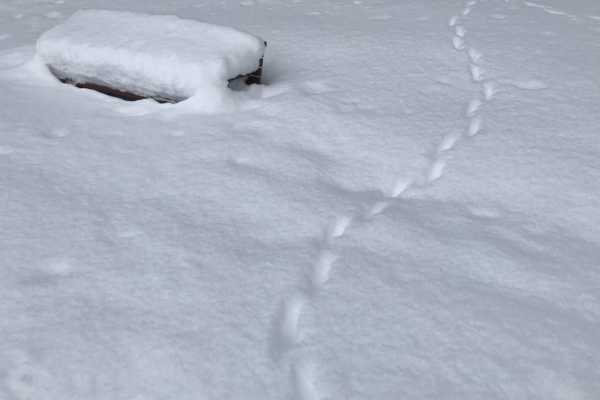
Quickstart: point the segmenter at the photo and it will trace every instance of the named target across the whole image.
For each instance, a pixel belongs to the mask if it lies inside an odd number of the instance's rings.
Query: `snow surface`
[[[65,21],[42,35],[37,43],[37,54],[43,62],[57,72],[60,77],[79,82],[99,84],[148,97],[158,97],[178,99],[186,99],[195,95],[202,96],[212,95],[218,89],[225,90],[229,79],[256,71],[265,49],[264,40],[231,28],[183,19],[173,16],[162,16],[104,10],[83,10],[75,13]]]
[[[594,0],[378,1],[307,0],[179,1],[103,0],[3,0],[0,11],[0,400],[395,399],[600,399],[600,109],[600,3]],[[264,85],[231,97],[228,105],[200,115],[184,104],[131,103],[54,82],[34,59],[36,38],[77,9],[99,7],[184,17],[239,27],[270,41]]]

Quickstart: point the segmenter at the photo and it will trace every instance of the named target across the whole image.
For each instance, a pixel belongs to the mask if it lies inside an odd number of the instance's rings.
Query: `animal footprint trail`
[[[459,23],[460,16],[452,16],[448,21],[448,26],[453,29],[452,44],[457,51],[466,51],[469,70],[472,81],[478,84],[481,91],[467,103],[465,113],[468,123],[466,137],[473,137],[481,132],[483,124],[481,109],[485,102],[491,100],[496,91],[496,82],[484,79],[484,71],[480,64],[482,59],[482,53],[466,44],[467,29]],[[327,228],[323,247],[314,263],[311,276],[311,282],[314,290],[322,290],[325,284],[330,281],[333,267],[340,257],[330,248],[333,242],[344,236],[348,228],[352,225],[355,215],[339,217]],[[463,130],[456,130],[444,135],[437,147],[435,157],[424,174],[416,182],[417,186],[422,187],[431,186],[440,179],[444,174],[448,158],[446,154],[455,147],[464,136]],[[315,365],[305,360],[301,360],[293,365],[293,373],[296,395],[298,400],[317,400],[321,397],[317,390],[315,383]],[[391,191],[384,198],[373,202],[367,209],[363,217],[367,220],[383,212],[387,209],[413,186],[413,180],[401,179],[396,182]],[[296,344],[299,339],[298,325],[305,299],[296,297],[291,299],[286,305],[286,317],[283,321],[283,328],[284,336],[288,342]],[[464,17],[470,14],[477,1],[472,0],[467,2],[461,13]]]
[[[314,263],[310,276],[310,282],[314,291],[320,291],[330,279],[331,271],[339,256],[329,248],[332,242],[342,237],[353,222],[354,216],[339,216],[325,231],[325,237],[321,239],[323,247]],[[283,347],[282,351],[286,352],[297,347],[301,341],[300,322],[301,316],[310,296],[301,290],[292,295],[284,301],[279,321],[278,342]],[[296,395],[299,400],[318,400],[320,396],[314,383],[314,364],[302,360],[292,365]]]
[[[459,25],[460,17],[454,16],[450,18],[448,25],[453,29],[452,45],[457,50],[465,50],[468,58],[468,68],[471,80],[480,86],[481,94],[474,97],[467,102],[464,116],[468,121],[466,132],[466,137],[473,137],[481,132],[483,125],[483,118],[481,114],[481,109],[485,102],[491,101],[497,90],[496,83],[485,78],[485,72],[481,65],[483,56],[481,52],[475,48],[466,44],[467,29],[460,23]],[[453,132],[444,136],[437,149],[438,155],[453,149],[462,137],[460,133]],[[427,183],[433,183],[441,177],[445,164],[445,159],[438,158],[431,166],[427,174]],[[465,16],[470,14],[474,6],[479,3],[475,0],[471,0],[466,3],[460,15]]]
[[[466,105],[464,117],[469,121],[466,130],[456,130],[444,135],[436,149],[435,157],[422,175],[415,181],[411,179],[399,179],[388,192],[383,192],[383,198],[372,202],[362,214],[355,214],[338,216],[325,230],[324,236],[321,240],[321,248],[310,269],[309,278],[312,291],[317,292],[325,289],[326,285],[331,279],[333,268],[341,257],[332,249],[332,245],[343,237],[356,219],[367,222],[372,218],[382,213],[397,201],[415,185],[422,188],[435,184],[444,174],[448,158],[447,153],[456,147],[462,138],[475,136],[481,132],[483,125],[481,109],[485,102],[491,100],[496,91],[496,83],[484,78],[484,71],[481,65],[482,55],[479,51],[467,44],[467,29],[460,23],[461,17],[456,15],[449,18],[448,24],[452,32],[452,46],[458,51],[465,51],[470,75],[473,82],[478,84],[480,91]],[[300,324],[301,316],[311,296],[303,290],[299,290],[284,301],[279,329],[280,338],[287,351],[298,347],[301,340]],[[317,400],[321,398],[315,379],[316,363],[301,356],[291,363],[291,370],[296,400]],[[479,2],[473,0],[466,2],[466,6],[460,13],[463,17],[469,15]],[[312,91],[322,91],[320,87],[314,87]]]
[[[496,90],[496,86],[494,82],[484,79],[484,70],[481,66],[482,56],[481,52],[474,48],[469,46],[466,50],[468,61],[469,72],[472,82],[479,84],[483,96],[482,100],[479,95],[474,97],[466,104],[465,116],[468,120],[466,132],[467,137],[473,137],[481,132],[483,124],[483,118],[481,114],[481,109],[484,103],[491,100],[494,95]],[[454,146],[454,142],[452,142],[452,137],[446,137],[440,146],[439,150],[447,149],[450,146]],[[467,1],[465,10],[469,10],[478,3],[476,0]],[[430,179],[436,175],[431,170]]]
[[[482,53],[474,47],[465,45],[466,53],[468,57],[468,62],[469,72],[472,82],[479,84],[480,90],[480,94],[475,96],[467,103],[464,116],[468,121],[465,137],[473,137],[479,134],[482,130],[484,122],[481,109],[488,102],[492,100],[497,91],[497,82],[486,78],[485,71],[481,65],[483,57]],[[459,139],[447,134],[438,148],[438,153],[448,150],[453,147]],[[472,0],[467,2],[464,10],[471,10],[471,8],[478,4],[477,0]],[[453,46],[454,44],[454,38],[457,34],[457,28],[462,25],[456,25],[454,28]],[[531,87],[528,85],[523,85],[521,81],[520,87],[526,86]],[[465,28],[463,37],[467,37]],[[510,84],[517,86],[513,80]],[[537,85],[530,85],[535,87]]]

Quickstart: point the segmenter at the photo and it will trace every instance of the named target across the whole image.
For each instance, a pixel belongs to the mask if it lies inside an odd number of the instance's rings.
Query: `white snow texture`
[[[368,400],[600,400],[600,165],[600,2],[596,0],[169,0],[1,0],[0,5],[0,400]],[[150,99],[130,102],[61,83],[49,74],[42,58],[66,66],[82,77],[191,98],[176,104],[160,104]],[[252,70],[264,48],[259,36],[269,42],[263,84],[229,91],[225,79]],[[254,36],[192,21],[235,27]],[[78,9],[112,9],[116,14]]]

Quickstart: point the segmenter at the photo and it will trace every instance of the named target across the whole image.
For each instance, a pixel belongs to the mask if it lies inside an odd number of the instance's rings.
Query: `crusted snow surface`
[[[75,81],[105,85],[144,96],[154,96],[181,99],[188,98],[204,90],[212,94],[214,89],[226,87],[228,79],[255,71],[264,52],[264,40],[231,28],[174,17],[103,10],[85,10],[76,12],[64,22],[43,34],[37,42],[37,53],[43,61],[61,76]]]
[[[531,400],[596,400],[600,398],[600,95],[598,83],[600,4],[597,0],[443,0],[185,0],[153,2],[144,0],[1,0],[0,5],[0,201],[0,400]],[[198,113],[184,103],[160,105],[153,101],[129,102],[55,82],[34,59],[36,38],[78,9],[98,7],[171,15],[239,27],[270,40],[264,85],[253,85],[215,113]]]

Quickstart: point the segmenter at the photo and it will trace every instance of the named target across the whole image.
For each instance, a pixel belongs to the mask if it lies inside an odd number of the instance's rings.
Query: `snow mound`
[[[228,80],[257,70],[265,49],[265,42],[257,37],[228,27],[213,25],[171,16],[153,15],[101,10],[83,10],[75,13],[65,22],[44,33],[37,42],[37,55],[58,76],[75,82],[107,86],[145,97],[167,98],[181,100],[203,93],[214,93],[227,87]]]

